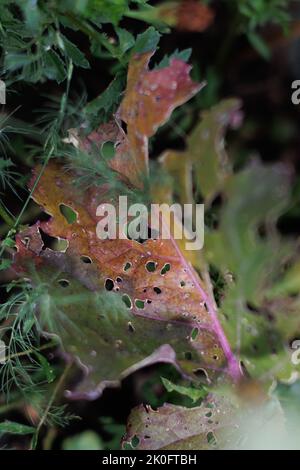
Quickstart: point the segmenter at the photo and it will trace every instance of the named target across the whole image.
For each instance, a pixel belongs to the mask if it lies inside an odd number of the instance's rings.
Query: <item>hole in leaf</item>
[[[191,333],[191,340],[194,341],[195,341],[197,337],[199,332],[198,328],[193,328],[192,332]]]
[[[217,441],[215,436],[213,432],[209,432],[207,435],[207,441],[209,445],[215,446],[217,445]]]
[[[156,229],[149,227],[148,228],[148,234],[149,238],[150,238],[155,241],[155,240],[159,238],[159,231],[156,230]]]
[[[40,228],[39,229],[39,230],[43,244],[42,250],[44,250],[47,248],[52,249],[50,250],[61,252],[65,252],[67,249],[69,244],[67,240],[56,237],[53,237],[47,234]]]
[[[258,314],[260,313],[259,309],[256,306],[249,302],[247,302],[246,305],[248,310],[253,313]]]
[[[246,366],[243,361],[240,361],[240,368],[243,374],[246,378],[250,378],[251,376],[246,367]]]
[[[132,303],[130,297],[126,294],[125,293],[122,297],[123,302],[125,303],[126,307],[130,308],[132,307]]]
[[[107,141],[103,143],[101,149],[101,154],[104,159],[111,159],[115,156],[116,150],[113,142],[109,141]]]
[[[208,380],[207,374],[205,370],[201,368],[193,370],[194,375],[199,379],[200,379],[201,382],[205,382],[205,384]]]
[[[131,268],[132,264],[130,262],[126,262],[126,264],[125,264],[123,269],[124,269],[125,272],[129,270]]]
[[[136,448],[138,445],[140,441],[137,435],[134,435],[132,439],[131,438],[131,443],[132,447]]]
[[[162,269],[161,271],[161,275],[163,275],[167,273],[169,270],[170,272],[171,265],[168,263],[166,263]]]
[[[154,292],[158,295],[161,294],[162,291],[161,290],[159,287],[155,287],[153,288]]]
[[[212,417],[212,412],[209,412],[204,415],[208,418]]]
[[[187,284],[183,281],[180,281],[180,286],[183,287]]]
[[[68,224],[72,224],[76,222],[77,220],[77,213],[69,206],[65,204],[60,204],[59,207],[61,213],[65,218],[68,223]]]
[[[92,262],[91,258],[88,256],[82,255],[80,258],[83,263],[87,264],[91,264]]]
[[[145,302],[142,300],[137,299],[135,302],[136,307],[139,309],[144,309],[145,305]]]
[[[184,353],[184,356],[186,360],[191,360],[193,359],[192,354],[190,351],[188,351]]]
[[[23,237],[25,238],[21,239],[21,241],[24,245],[26,248],[27,249],[28,249],[30,242],[30,238],[28,237]]]
[[[145,243],[147,240],[152,239],[153,241],[153,230],[148,225],[147,232],[147,238],[135,238],[134,241],[141,244]],[[128,240],[133,240],[130,236],[128,232],[129,222],[125,228],[125,233]]]
[[[106,278],[105,285],[105,289],[108,291],[112,291],[114,287],[114,283],[113,280],[108,278],[107,280]]]
[[[145,265],[147,271],[150,272],[154,272],[156,268],[156,263],[154,261],[150,261],[146,263],[146,267]]]
[[[65,279],[61,279],[57,281],[59,282],[58,283],[61,287],[66,288],[70,285],[70,284],[69,280]]]
[[[117,283],[122,283],[123,280],[121,279],[123,278],[117,277],[116,280]]]
[[[122,130],[123,130],[126,135],[127,133],[127,126],[126,122],[122,120],[121,123]]]

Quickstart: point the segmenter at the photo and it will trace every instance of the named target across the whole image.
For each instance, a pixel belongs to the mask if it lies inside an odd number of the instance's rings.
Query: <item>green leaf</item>
[[[135,44],[135,40],[133,35],[128,31],[124,29],[116,27],[115,29],[119,40],[119,47],[121,54],[122,55],[130,49]]]
[[[85,68],[90,68],[89,62],[87,60],[84,55],[77,46],[68,39],[63,35],[61,33],[61,37],[63,41],[63,44],[66,55],[67,56],[72,60],[74,64],[80,67]]]
[[[165,378],[161,377],[164,386],[168,392],[176,392],[182,395],[189,397],[193,402],[197,402],[199,400],[204,398],[207,394],[208,393],[204,387],[203,386],[200,390],[198,387],[198,389],[191,387],[187,387],[175,384],[169,380]]]
[[[56,376],[55,375],[54,371],[53,366],[51,366],[45,357],[37,351],[34,351],[34,354],[37,358],[41,366],[46,378],[48,383],[52,383],[55,379]]]
[[[85,110],[86,114],[95,114],[97,115],[104,111],[106,115],[105,116],[106,118],[111,116],[116,109],[121,99],[121,94],[123,90],[125,85],[126,79],[124,72],[119,72],[114,79],[106,89],[106,90],[93,100],[86,105]]]
[[[33,63],[36,59],[36,57],[32,54],[27,54],[19,52],[9,52],[5,55],[4,60],[4,70],[6,71],[13,72],[18,70]]]
[[[253,31],[249,32],[248,32],[247,36],[250,43],[256,50],[264,59],[269,60],[271,59],[271,51],[266,43],[261,36],[256,33]]]
[[[0,260],[0,271],[6,270],[7,269],[11,266],[12,262],[11,260],[7,259],[2,259],[4,260]]]
[[[300,369],[292,363],[289,342],[299,327],[299,307],[296,300],[283,299],[279,302],[271,302],[267,299],[274,295],[274,283],[277,283],[285,262],[293,253],[292,246],[282,240],[276,230],[277,219],[288,206],[290,194],[288,175],[282,165],[263,165],[255,161],[250,167],[228,178],[223,191],[225,202],[220,211],[218,228],[206,233],[206,259],[226,278],[230,275],[226,283],[226,290],[221,293],[221,311],[224,315],[223,326],[230,343],[238,345],[241,360],[252,377],[259,377],[266,373],[270,381],[276,378],[289,379],[292,373]],[[263,226],[264,232],[262,237],[260,230]]]
[[[135,45],[132,51],[135,54],[142,54],[148,52],[153,51],[156,49],[159,42],[161,36],[157,30],[152,26],[142,33],[137,36]]]
[[[0,434],[7,434],[26,435],[33,434],[36,432],[35,428],[25,425],[10,421],[7,420],[1,423],[0,424]]]
[[[20,6],[22,9],[23,13],[25,17],[26,25],[32,32],[34,34],[38,33],[41,27],[42,23],[42,15],[41,11],[38,6],[38,0],[22,0],[24,1],[20,2]]]
[[[48,50],[43,57],[43,58],[45,65],[45,70],[44,72],[47,77],[47,78],[55,80],[59,83],[61,83],[66,77],[66,70],[64,62],[62,60],[58,54],[53,50]]]
[[[155,66],[156,69],[159,69],[164,68],[169,66],[172,59],[177,59],[186,62],[189,60],[192,52],[192,48],[190,48],[180,51],[177,49],[169,56],[167,55],[162,59],[160,63]]]

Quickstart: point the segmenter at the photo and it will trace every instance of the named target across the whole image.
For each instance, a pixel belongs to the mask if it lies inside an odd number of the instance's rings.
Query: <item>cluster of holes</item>
[[[113,290],[118,291],[120,290],[119,286],[115,284],[115,283],[112,279],[108,278],[105,281],[105,282],[104,286],[107,291],[111,291]],[[119,284],[120,284],[124,281],[123,280],[121,277],[117,277],[116,279],[116,283]]]

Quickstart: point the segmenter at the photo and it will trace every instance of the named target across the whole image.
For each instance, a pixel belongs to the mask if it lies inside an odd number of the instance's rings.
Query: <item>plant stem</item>
[[[0,216],[11,229],[13,227],[15,222],[14,222],[13,218],[9,215],[3,206],[1,202],[0,203]]]
[[[58,382],[46,407],[37,427],[31,443],[30,450],[34,450],[36,447],[39,434],[39,433],[47,418],[47,416],[55,400],[57,395],[61,388],[65,380],[72,365],[72,361],[66,365],[65,369]]]

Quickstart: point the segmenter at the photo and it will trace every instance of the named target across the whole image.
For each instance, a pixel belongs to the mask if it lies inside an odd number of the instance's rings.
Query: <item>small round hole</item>
[[[145,302],[142,300],[137,299],[135,302],[136,307],[139,309],[144,309],[145,305]]]
[[[57,281],[59,282],[58,283],[61,287],[66,288],[70,285],[70,284],[69,280],[65,279],[61,279]]]
[[[156,268],[156,264],[158,264],[153,261],[148,261],[150,262],[147,262],[145,266],[147,271],[150,272],[154,272]]]
[[[126,262],[126,264],[125,264],[123,269],[124,269],[125,272],[129,270],[131,268],[132,264],[130,262]]]
[[[107,280],[106,278],[105,285],[105,289],[108,291],[112,291],[114,287],[114,283],[113,280],[108,278]]]
[[[168,263],[166,263],[161,270],[161,275],[163,275],[167,273],[169,270],[170,272],[171,265]]]
[[[81,258],[80,258],[83,263],[87,264],[91,264],[92,262],[91,258],[87,256],[83,255],[82,254]]]

